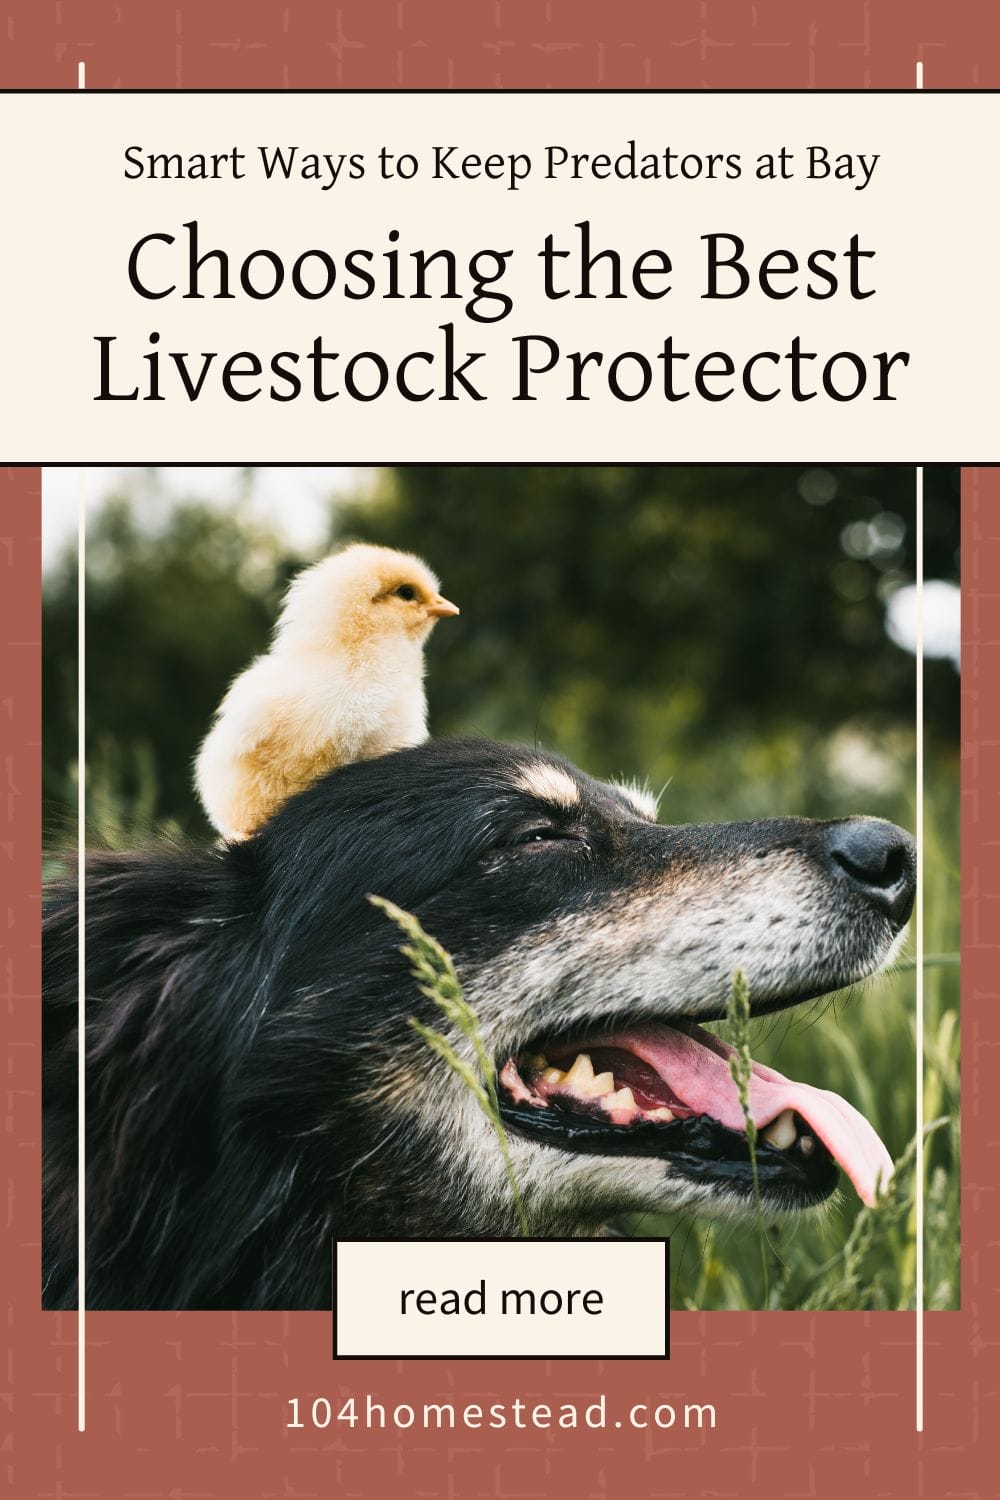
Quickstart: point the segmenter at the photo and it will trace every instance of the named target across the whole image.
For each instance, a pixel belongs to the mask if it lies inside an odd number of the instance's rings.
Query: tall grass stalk
[[[749,1043],[750,1029],[750,1001],[748,984],[743,970],[737,970],[733,977],[731,993],[727,1008],[727,1019],[730,1025],[735,1050],[729,1059],[729,1069],[737,1089],[743,1114],[752,1175],[756,1225],[759,1245],[763,1293],[763,1307],[768,1308],[770,1299],[767,1260],[767,1239],[763,1219],[763,1211],[756,1154],[757,1129],[750,1110],[749,1087],[752,1074],[752,1062]]]
[[[889,1182],[880,1184],[874,1204],[861,1206],[842,1250],[821,1269],[814,1292],[802,1303],[802,1310],[840,1310],[863,1306],[864,1283],[863,1272],[880,1235],[887,1235],[893,1226],[912,1214],[912,1182],[919,1132],[916,1132],[895,1164],[893,1175]],[[924,1142],[950,1122],[945,1115],[923,1126]],[[908,1279],[905,1270],[902,1278],[905,1283]]]
[[[509,1142],[500,1113],[495,1064],[483,1042],[475,1012],[466,1000],[451,958],[447,951],[425,931],[416,917],[384,898],[372,895],[368,898],[372,905],[381,910],[395,923],[409,940],[400,950],[410,963],[412,973],[422,994],[436,1005],[446,1018],[471,1045],[476,1067],[461,1056],[447,1036],[414,1017],[409,1017],[409,1024],[431,1050],[449,1066],[476,1100],[496,1134],[521,1233],[527,1238],[530,1232],[528,1218],[514,1169]]]

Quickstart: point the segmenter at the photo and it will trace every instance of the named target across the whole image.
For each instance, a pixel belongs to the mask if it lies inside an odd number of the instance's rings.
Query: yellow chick
[[[437,578],[418,557],[385,548],[357,543],[299,573],[287,591],[270,648],[231,683],[196,760],[196,786],[208,817],[226,841],[245,840],[291,796],[334,767],[422,742],[427,736],[423,645],[438,618],[459,615],[459,608],[441,596]]]

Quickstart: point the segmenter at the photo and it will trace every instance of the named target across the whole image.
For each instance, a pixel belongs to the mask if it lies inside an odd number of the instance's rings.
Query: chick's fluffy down
[[[336,766],[419,743],[427,737],[426,700],[423,686],[424,644],[437,619],[459,611],[440,595],[437,578],[419,558],[387,549],[358,545],[325,559],[295,577],[286,595],[270,649],[236,678],[223,700],[197,759],[196,780],[199,796],[212,823],[227,841],[247,838],[290,797]]]

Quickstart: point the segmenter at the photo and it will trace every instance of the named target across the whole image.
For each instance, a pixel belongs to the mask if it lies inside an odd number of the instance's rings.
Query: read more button
[[[338,1241],[334,1246],[334,1358],[669,1358],[669,1242],[665,1240],[523,1240],[503,1241]]]

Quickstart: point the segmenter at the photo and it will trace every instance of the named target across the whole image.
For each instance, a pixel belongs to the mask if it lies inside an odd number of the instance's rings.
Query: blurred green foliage
[[[413,550],[426,557],[464,613],[436,629],[429,646],[428,688],[434,734],[473,732],[544,744],[598,773],[648,777],[655,788],[670,780],[665,816],[698,820],[787,812],[835,813],[854,789],[843,763],[870,762],[856,789],[883,789],[865,809],[895,815],[908,770],[914,699],[913,658],[886,637],[884,598],[913,575],[912,469],[411,467],[383,473],[375,493],[330,503],[330,544],[355,537]],[[150,530],[144,515],[144,471],[137,470],[132,494],[110,499],[88,532],[88,729],[92,767],[112,745],[123,796],[139,795],[143,765],[153,760],[158,788],[157,815],[202,838],[208,831],[191,792],[191,761],[227,683],[266,643],[287,580],[305,561],[238,506],[225,512],[193,502],[170,509],[166,522]],[[47,580],[44,605],[45,775],[50,837],[76,799],[67,775],[75,756],[75,561],[70,555]],[[957,470],[927,473],[927,576],[957,579]],[[926,672],[928,729],[934,751],[947,757],[958,751],[958,678],[950,662],[929,661]]]
[[[228,681],[266,644],[284,582],[300,560],[285,556],[276,538],[237,512],[229,515],[195,504],[178,508],[164,529],[151,531],[143,523],[142,503],[120,495],[109,500],[88,534],[87,624],[87,731],[95,840],[106,840],[100,822],[122,816],[116,802],[142,803],[149,823],[165,818],[190,831],[208,833],[194,797],[191,770],[194,755]],[[74,548],[45,580],[43,603],[43,770],[47,835],[56,842],[75,816],[77,571]],[[148,800],[155,784],[155,806]]]

